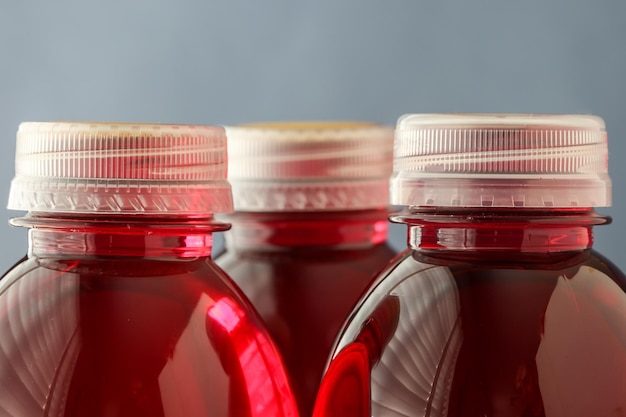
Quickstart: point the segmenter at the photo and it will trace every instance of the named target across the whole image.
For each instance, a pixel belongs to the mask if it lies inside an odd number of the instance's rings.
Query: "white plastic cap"
[[[395,137],[394,156],[394,172],[391,185],[391,203],[410,206],[513,207],[592,207],[611,206],[611,183],[608,174],[608,160],[607,137],[604,121],[596,116],[574,115],[479,114],[415,114],[402,116],[398,121]]]
[[[232,194],[227,180],[227,157],[226,138],[222,127],[111,123],[53,123],[22,123],[17,134],[16,159],[16,174],[11,185],[8,209],[38,212],[65,213],[79,213],[200,215],[232,211]]]
[[[393,128],[370,123],[352,122],[294,122],[255,124],[226,128],[230,161],[229,180],[233,188],[235,210],[241,211],[323,211],[383,208],[389,206],[389,179],[392,169]]]

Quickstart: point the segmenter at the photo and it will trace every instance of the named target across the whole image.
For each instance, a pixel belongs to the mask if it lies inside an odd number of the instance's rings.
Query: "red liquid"
[[[405,221],[412,225],[411,242],[415,250],[408,250],[382,273],[374,290],[369,291],[345,328],[323,382],[316,405],[315,417],[350,416],[551,417],[618,416],[626,412],[626,277],[608,261],[591,250],[591,225],[602,221],[590,212],[578,211],[552,221],[540,215],[524,219],[489,215],[493,220],[477,218],[473,215],[457,222],[431,217]],[[395,320],[374,313],[393,296],[400,302]],[[341,385],[366,387],[343,398],[333,394]],[[383,330],[372,333],[372,320]],[[464,233],[459,233],[459,223],[465,223]],[[477,250],[459,250],[463,246]]]
[[[0,415],[27,417],[34,416],[113,416],[117,417],[174,416],[297,416],[295,405],[280,359],[263,326],[227,276],[210,260],[210,227],[173,226],[165,229],[134,224],[117,233],[118,228],[74,224],[73,230],[32,230],[32,248],[35,252],[0,279]],[[57,253],[61,247],[70,254]],[[186,236],[179,233],[186,228]]]
[[[385,242],[387,235],[387,212],[378,211],[323,213],[241,214],[232,217],[234,225],[227,252],[217,258],[216,262],[236,281],[263,318],[284,359],[301,415],[310,415],[325,365],[338,331],[361,294],[375,275],[395,254]]]

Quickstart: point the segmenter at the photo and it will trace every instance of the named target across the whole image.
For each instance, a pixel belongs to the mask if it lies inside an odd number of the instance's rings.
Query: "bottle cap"
[[[604,121],[596,116],[574,115],[491,114],[414,114],[401,117],[398,121],[395,137],[394,156],[394,171],[391,185],[392,203],[405,206],[474,207],[592,207],[611,206],[611,183],[608,174],[608,160],[607,137]]]
[[[254,124],[226,128],[230,160],[229,177],[233,190],[235,209],[239,211],[328,211],[357,210],[388,207],[389,201],[389,179],[392,167],[393,128],[372,123],[350,122],[295,122]]]
[[[226,139],[223,128],[216,127],[148,124],[51,122],[47,123],[22,123],[17,133],[16,160],[16,174],[11,184],[8,209],[56,213],[104,213],[115,214],[204,215],[232,211],[232,197],[230,187],[226,179],[227,168]]]

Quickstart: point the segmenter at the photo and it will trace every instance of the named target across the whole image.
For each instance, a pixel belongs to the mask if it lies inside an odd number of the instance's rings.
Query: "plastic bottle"
[[[9,209],[29,211],[27,216],[11,220],[14,225],[29,227],[29,254],[0,279],[0,416],[174,417],[185,416],[295,416],[297,412],[279,355],[254,310],[223,271],[211,261],[212,233],[229,228],[213,219],[213,214],[232,210],[231,190],[226,180],[226,139],[222,128],[194,126],[78,123],[23,123],[17,134],[16,175],[11,185]]]
[[[216,258],[216,262],[229,273],[249,298],[264,319],[284,359],[302,417],[310,415],[325,364],[337,331],[363,290],[375,275],[395,254],[387,244],[389,183],[392,166],[393,128],[374,124],[341,122],[305,122],[301,123],[270,123],[227,128],[230,155],[229,180],[233,186],[235,213],[227,218],[234,226],[226,235],[227,252]]]
[[[604,122],[598,117],[565,115],[425,115],[406,115],[399,120],[396,133],[392,202],[408,207],[391,220],[408,225],[408,247],[372,284],[343,328],[326,371],[316,406],[315,416],[329,416],[576,417],[623,415],[626,411],[626,279],[613,264],[593,250],[592,226],[609,223],[609,218],[597,214],[592,207],[610,206],[611,186],[607,171],[607,144]]]

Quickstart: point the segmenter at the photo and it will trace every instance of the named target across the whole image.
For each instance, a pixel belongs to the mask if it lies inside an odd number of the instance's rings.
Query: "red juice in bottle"
[[[12,220],[12,224],[29,228],[29,254],[1,278],[0,288],[0,416],[178,417],[183,416],[297,416],[294,399],[278,352],[253,308],[224,272],[211,259],[212,233],[226,230],[228,226],[213,219],[214,214],[232,210],[232,194],[226,179],[226,140],[222,127],[86,123],[23,123],[17,134],[16,174],[11,187],[9,208],[29,212],[26,216]]]
[[[388,181],[391,174],[393,129],[369,123],[303,123],[263,124],[226,128],[229,139],[229,179],[233,187],[235,212],[227,218],[234,226],[226,235],[226,252],[216,258],[216,262],[229,273],[245,293],[263,318],[284,359],[301,415],[310,415],[324,367],[338,330],[356,301],[375,275],[395,254],[387,244],[388,212]]]
[[[593,250],[592,228],[610,221],[592,208],[610,205],[611,184],[607,172],[607,143],[603,120],[589,115],[462,115],[407,115],[399,120],[396,132],[392,202],[407,208],[391,218],[408,226],[408,248],[375,279],[343,326],[327,366],[313,416],[576,417],[622,415],[626,412],[626,278],[611,262]]]

